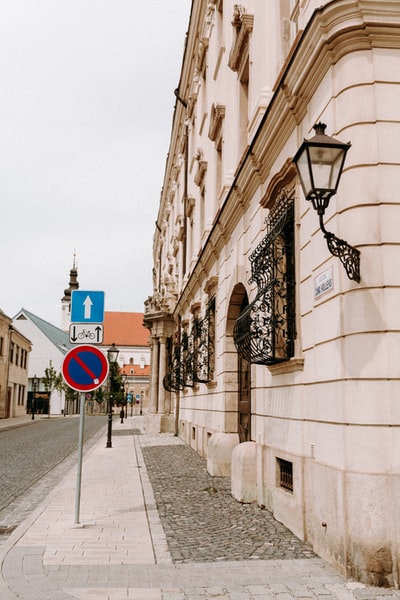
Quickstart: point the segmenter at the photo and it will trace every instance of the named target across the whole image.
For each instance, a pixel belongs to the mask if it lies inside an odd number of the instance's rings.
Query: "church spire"
[[[62,329],[67,332],[70,323],[71,309],[71,295],[73,290],[79,289],[78,274],[76,258],[76,252],[74,249],[73,260],[73,265],[70,271],[69,287],[64,290],[64,295],[61,301],[61,307],[62,313],[61,317]]]

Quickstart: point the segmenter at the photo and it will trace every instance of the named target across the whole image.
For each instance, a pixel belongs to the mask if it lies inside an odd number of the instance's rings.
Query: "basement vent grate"
[[[288,491],[293,492],[293,463],[289,461],[283,459],[277,458],[278,468],[279,482],[279,486],[284,489]]]

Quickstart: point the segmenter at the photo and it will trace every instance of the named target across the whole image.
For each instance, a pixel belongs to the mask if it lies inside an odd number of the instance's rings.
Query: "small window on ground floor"
[[[277,458],[278,476],[278,483],[279,487],[283,488],[288,491],[293,492],[293,463],[289,461],[279,458]]]

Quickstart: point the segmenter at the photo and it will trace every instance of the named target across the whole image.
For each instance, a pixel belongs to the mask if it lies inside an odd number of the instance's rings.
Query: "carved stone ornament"
[[[249,52],[249,41],[253,26],[254,16],[245,13],[245,9],[239,5],[235,5],[234,10],[234,14],[232,24],[236,31],[230,53],[228,64],[233,71],[240,73],[244,64],[246,63]]]
[[[217,290],[218,284],[218,277],[216,276],[211,276],[207,281],[204,287],[204,290],[206,294],[210,297],[214,296]]]
[[[186,201],[186,216],[189,218],[191,218],[193,214],[193,212],[195,205],[195,198],[191,197],[188,197]]]
[[[201,149],[198,149],[198,150],[194,158],[197,162],[197,169],[194,177],[194,181],[197,186],[200,186],[205,176],[205,174],[207,170],[207,161],[203,160],[203,153]]]
[[[225,115],[225,106],[218,104],[213,104],[211,109],[210,122],[208,136],[211,141],[218,141],[222,134],[222,126]]]
[[[200,41],[198,46],[196,66],[196,71],[204,77],[204,74],[206,65],[206,61],[205,59],[208,47],[208,41],[209,40],[205,39],[201,41]]]

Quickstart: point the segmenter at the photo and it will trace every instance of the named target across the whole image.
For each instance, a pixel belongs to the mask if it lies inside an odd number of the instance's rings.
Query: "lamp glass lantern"
[[[314,127],[316,134],[310,140],[305,139],[293,159],[297,169],[303,191],[306,199],[312,202],[314,208],[319,215],[323,215],[329,204],[330,199],[337,191],[347,152],[351,145],[350,143],[343,143],[325,134],[326,125],[322,123],[318,123]]]
[[[107,356],[109,363],[113,363],[117,362],[117,359],[119,354],[119,350],[115,345],[115,343],[112,343],[111,347],[108,348],[107,352]]]
[[[113,413],[111,397],[111,377],[109,374],[108,385],[108,406],[107,429],[107,439],[106,448],[112,448],[112,419]],[[107,356],[109,364],[116,363],[118,358],[119,350],[115,345],[115,343],[112,343],[111,347],[108,348],[107,352]]]

